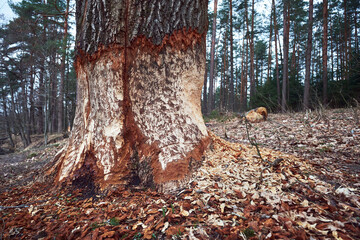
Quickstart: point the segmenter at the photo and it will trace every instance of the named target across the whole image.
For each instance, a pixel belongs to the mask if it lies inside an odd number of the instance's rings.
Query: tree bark
[[[254,4],[254,0],[252,0],[252,5],[251,24],[251,33],[249,37],[250,37],[250,70],[249,74],[250,80],[250,106],[251,108],[254,107],[252,103],[254,101],[256,89],[255,82],[255,78],[254,59],[254,19],[255,15]]]
[[[306,70],[305,70],[304,91],[304,97],[303,101],[304,105],[304,110],[305,110],[309,108],[310,96],[310,74],[311,68],[310,70],[311,64],[312,43],[312,38],[313,18],[313,0],[309,0],[309,14],[308,27],[308,31],[307,46],[305,56],[306,54],[305,61],[305,66]]]
[[[216,32],[216,27],[217,7],[217,0],[214,0],[214,12],[212,28],[212,33],[211,48],[210,67],[209,86],[208,104],[208,108],[209,114],[214,108],[214,76],[215,60],[214,62],[215,56],[215,52]]]
[[[229,0],[230,8],[230,84],[229,91],[230,89],[229,98],[229,109],[230,111],[234,111],[234,66],[233,47],[233,28],[232,9],[232,0]]]
[[[208,108],[208,102],[207,98],[208,100],[207,93],[207,68],[205,69],[204,78],[203,95],[202,107],[202,111],[204,115],[207,115],[208,113],[207,106]]]
[[[12,137],[12,133],[10,125],[9,116],[7,112],[6,95],[5,91],[2,91],[2,100],[3,110],[6,126],[6,130],[8,137],[10,141],[10,144],[13,151],[15,147],[15,145],[14,141]]]
[[[323,0],[323,33],[322,56],[322,66],[323,72],[322,76],[323,88],[323,104],[327,104],[328,100],[327,91],[328,84],[327,75],[327,64],[328,60],[327,49],[328,42],[327,38],[328,34],[328,2],[327,0]]]
[[[277,93],[278,107],[282,106],[281,105],[281,94],[280,81],[279,70],[278,51],[278,33],[277,26],[276,9],[275,0],[272,0],[273,9],[274,25],[274,31],[275,49],[275,63],[276,77]]]
[[[344,72],[344,77],[347,81],[348,79],[348,71],[349,71],[348,67],[349,59],[348,40],[349,36],[348,25],[348,17],[347,4],[347,0],[345,0],[343,1],[344,7],[344,56],[344,62],[343,66]]]
[[[209,142],[208,133],[201,114],[201,93],[205,68],[205,38],[207,30],[207,0],[181,1],[140,1],[132,0],[114,1],[89,0],[77,2],[76,19],[77,25],[76,48],[76,67],[78,82],[77,108],[72,133],[67,145],[59,156],[57,163],[47,173],[56,173],[56,182],[67,184],[91,191],[103,190],[115,185],[155,186],[159,191],[171,192],[184,186],[188,181],[192,171],[201,163],[201,157]]]
[[[284,50],[283,65],[283,72],[282,93],[282,99],[281,108],[282,112],[286,112],[286,95],[287,91],[288,73],[288,65],[289,45],[289,39],[290,19],[289,2],[288,0],[284,2],[284,10],[283,14],[284,18],[283,37],[283,45]]]
[[[242,61],[241,81],[241,85],[240,102],[240,111],[242,112],[246,111],[247,107],[247,65],[248,48],[248,19],[247,0],[245,0],[245,7],[244,22],[246,22],[246,30],[245,28],[245,24],[243,31],[244,31],[243,42]],[[245,49],[245,44],[244,42],[246,38],[246,47]],[[246,48],[246,53],[245,51]]]
[[[64,13],[64,32],[62,46],[62,51],[60,71],[60,80],[59,89],[58,110],[58,126],[57,128],[58,132],[62,132],[64,129],[65,124],[64,123],[64,87],[66,68],[66,59],[68,31],[68,24],[69,10],[70,0],[66,0],[66,9]]]
[[[273,25],[273,11],[271,11],[270,14],[270,15],[269,38],[268,56],[268,60],[267,67],[268,65],[267,72],[267,79],[266,81],[268,82],[270,78],[272,61],[272,55],[271,57],[272,50],[271,52],[272,43]],[[273,5],[274,3],[274,1],[272,1],[272,6],[271,8],[272,10],[275,6]]]

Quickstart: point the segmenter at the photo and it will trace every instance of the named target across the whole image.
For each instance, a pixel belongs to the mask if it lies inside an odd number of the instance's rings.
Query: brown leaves
[[[261,155],[271,163],[283,158],[275,168],[260,160],[254,147],[244,144],[230,143],[212,134],[212,151],[207,152],[203,164],[194,175],[189,188],[173,196],[159,194],[151,190],[135,191],[128,189],[118,189],[105,197],[94,199],[83,199],[82,194],[54,193],[47,192],[45,184],[35,185],[31,188],[16,188],[0,194],[0,206],[22,206],[11,208],[0,208],[0,217],[5,221],[4,238],[27,238],[35,236],[49,238],[99,239],[124,239],[144,238],[142,239],[187,237],[194,239],[357,239],[360,234],[359,187],[356,180],[356,175],[345,172],[341,156],[337,162],[326,162],[333,150],[320,153],[316,151],[325,144],[317,131],[324,131],[322,124],[300,129],[295,125],[304,123],[282,114],[281,125],[277,125],[272,114],[269,120],[257,130],[253,127],[249,132],[256,131],[258,142],[273,148],[260,148]],[[356,137],[347,140],[333,132],[334,137],[330,137],[331,142],[338,137],[350,150],[353,141]],[[268,135],[266,124],[275,124],[274,130],[284,135]],[[229,137],[241,136],[241,126],[228,132]],[[306,159],[294,156],[310,156],[307,147],[313,148],[315,159]],[[305,145],[305,152],[297,152],[299,143]],[[309,134],[309,142],[298,138]],[[276,151],[275,148],[281,148],[283,152]],[[353,179],[353,185],[349,184],[349,179]],[[307,128],[311,128],[311,134],[307,132]],[[292,135],[290,143],[287,135]],[[351,155],[348,160],[353,164]],[[315,137],[319,141],[311,142]],[[294,123],[294,127],[286,127]],[[284,153],[285,150],[294,154]],[[278,142],[277,137],[282,141]]]

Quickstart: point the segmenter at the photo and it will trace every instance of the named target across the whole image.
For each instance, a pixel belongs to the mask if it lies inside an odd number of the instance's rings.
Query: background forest
[[[297,111],[316,108],[320,106],[335,108],[358,104],[360,100],[360,63],[358,21],[360,2],[356,0],[329,1],[275,0],[258,1],[252,0],[209,1],[209,28],[207,38],[207,62],[202,101],[202,110],[205,115],[227,112],[242,112],[255,107],[264,106],[273,112],[280,111]],[[31,135],[38,134],[44,135],[46,144],[48,133],[63,132],[70,128],[75,114],[76,96],[76,77],[74,67],[74,34],[75,30],[74,17],[74,2],[69,0],[24,0],[10,5],[17,17],[0,27],[0,94],[1,98],[0,123],[0,139],[9,138],[12,144],[14,135],[20,136],[24,146],[31,144]]]

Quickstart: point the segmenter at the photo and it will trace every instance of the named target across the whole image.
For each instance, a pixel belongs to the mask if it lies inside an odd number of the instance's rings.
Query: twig
[[[253,139],[250,138],[248,127],[248,121],[245,117],[245,123],[247,135],[249,141],[251,145],[255,146],[255,147],[257,151],[258,155],[263,162],[267,163],[267,165],[260,173],[259,183],[257,184],[261,184],[263,179],[263,172],[267,169],[272,168],[270,167],[277,168],[281,161],[283,161],[283,159],[281,158],[276,159],[274,162],[271,162],[267,160],[262,157],[257,143],[255,138]]]
[[[255,147],[259,156],[262,161],[270,165],[273,164],[269,161],[262,158],[264,157],[262,157],[259,149],[258,144],[255,139],[251,139],[249,134],[248,125],[248,121],[245,117],[245,123],[247,135],[249,141],[252,146],[256,146]]]
[[[20,208],[24,208],[31,207],[29,205],[25,204],[20,204],[22,205],[12,206],[0,206],[0,209],[5,209]]]

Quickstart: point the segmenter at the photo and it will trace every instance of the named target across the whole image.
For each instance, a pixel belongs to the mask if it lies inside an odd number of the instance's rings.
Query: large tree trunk
[[[78,1],[76,14],[77,28],[76,46],[77,50],[76,67],[78,82],[77,109],[71,136],[56,165],[49,171],[57,173],[55,182],[68,183],[91,191],[96,189],[103,190],[113,185],[132,184],[143,186],[155,186],[161,191],[170,192],[183,186],[189,179],[190,174],[200,162],[203,153],[209,142],[208,134],[202,118],[200,100],[205,68],[205,39],[207,23],[207,0],[181,1],[138,1],[132,0],[114,1],[89,0]]]
[[[312,38],[313,18],[313,0],[309,0],[309,12],[308,29],[307,48],[306,47],[305,68],[306,68],[304,86],[304,97],[303,101],[304,105],[304,110],[308,109],[309,108],[310,96],[310,73],[312,46]]]
[[[214,12],[212,28],[212,34],[211,47],[210,66],[209,86],[208,105],[208,112],[210,113],[214,108],[214,82],[215,58],[215,52],[216,32],[216,27],[217,7],[217,0],[214,0]]]

